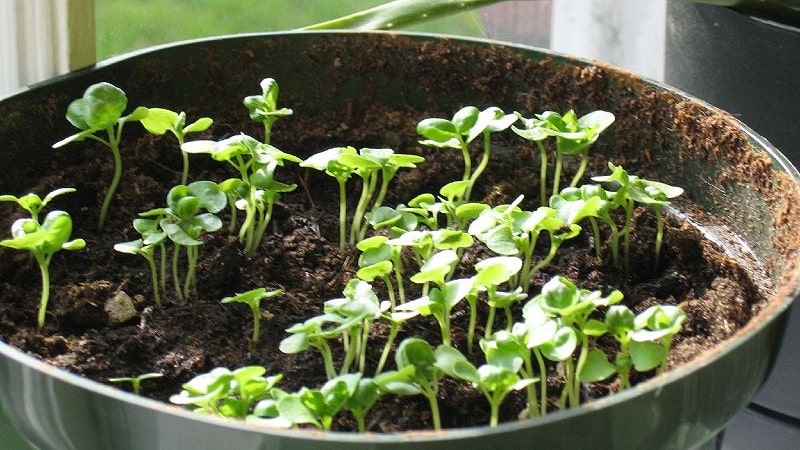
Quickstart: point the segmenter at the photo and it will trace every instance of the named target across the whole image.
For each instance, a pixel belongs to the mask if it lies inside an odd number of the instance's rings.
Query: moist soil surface
[[[39,271],[27,254],[0,248],[0,335],[4,341],[55,366],[107,384],[109,379],[159,371],[164,377],[143,381],[142,395],[165,401],[193,377],[217,367],[265,366],[270,374],[284,374],[280,387],[288,391],[325,383],[323,361],[314,349],[290,356],[277,350],[287,328],[322,312],[323,301],[342,296],[342,290],[358,269],[358,251],[351,246],[338,248],[336,184],[330,177],[289,164],[277,170],[279,180],[299,185],[297,190],[282,197],[256,257],[248,259],[236,237],[223,230],[205,237],[197,270],[197,292],[180,304],[168,284],[163,309],[154,307],[149,271],[143,258],[112,251],[113,244],[138,238],[130,223],[140,212],[165,205],[166,191],[180,180],[180,158],[171,136],[146,136],[130,124],[124,147],[124,177],[103,232],[96,232],[97,209],[111,176],[110,156],[100,145],[85,143],[62,149],[78,161],[40,179],[30,190],[42,195],[56,187],[75,187],[78,192],[57,198],[53,206],[70,212],[76,222],[73,236],[87,239],[86,250],[56,253],[51,265],[52,291],[45,328],[35,327],[40,287]],[[567,276],[581,288],[607,293],[618,288],[625,294],[623,302],[637,312],[657,303],[680,305],[688,317],[669,355],[669,368],[684,363],[733,334],[760,309],[762,296],[750,276],[696,228],[668,213],[661,261],[653,261],[655,222],[651,211],[641,208],[633,216],[630,273],[615,269],[606,258],[596,259],[590,227],[564,245],[553,262],[531,279],[531,296],[553,275]],[[422,192],[436,193],[441,186],[460,177],[464,166],[457,151],[432,149],[419,145],[414,131],[417,121],[440,112],[403,113],[373,105],[349,105],[360,112],[331,120],[330,127],[347,130],[352,140],[334,145],[386,146],[386,140],[377,141],[370,136],[390,136],[394,150],[426,157],[416,170],[401,169],[384,204],[399,204]],[[497,138],[491,163],[473,191],[473,200],[498,206],[524,194],[523,209],[537,208],[538,154],[527,143],[509,133]],[[368,429],[385,432],[431,428],[431,417],[424,397],[385,396],[368,414]],[[441,387],[440,404],[444,428],[488,424],[489,408],[484,396],[468,384],[447,379]],[[303,156],[333,145],[322,131],[295,144],[288,138],[327,124],[311,124],[299,114],[276,123],[273,141],[282,149]],[[282,294],[262,302],[262,332],[258,344],[251,349],[251,314],[244,304],[221,304],[219,299],[257,287],[282,290]],[[191,156],[191,180],[221,180],[236,175],[230,168],[202,155]],[[131,297],[137,313],[121,324],[110,324],[103,304],[120,291]],[[239,130],[260,138],[260,126],[246,121],[246,111],[236,110],[245,120],[217,122],[202,138],[222,139]],[[417,335],[436,345],[441,339],[435,320],[419,316],[407,323],[396,340]],[[464,301],[452,312],[453,345],[466,353],[467,307]],[[377,323],[372,329],[366,372],[374,369],[389,328]],[[473,263],[492,253],[477,243],[467,250],[455,276],[471,276]],[[525,397],[513,392],[502,405],[501,421],[517,420],[524,412]],[[564,377],[554,364],[548,364],[549,408],[555,409]],[[616,379],[584,386],[584,401],[616,391]],[[5,230],[22,214],[14,204],[0,204],[0,229]],[[594,157],[586,177],[607,174],[606,159]],[[352,430],[356,424],[348,414],[340,414],[333,429]],[[488,306],[480,301],[477,336],[482,336]],[[689,200],[677,200],[674,207],[690,215],[695,210]],[[618,350],[612,339],[601,339],[596,343],[612,355]],[[568,159],[565,168],[567,181],[577,166],[577,160]],[[549,245],[545,237],[537,249],[537,259],[544,256]],[[418,287],[407,281],[409,299],[419,295]],[[604,255],[608,255],[608,230],[602,227]],[[653,372],[633,375],[634,384],[653,376]],[[373,287],[385,299],[385,286],[377,280]],[[340,346],[334,345],[335,361],[341,362]],[[380,118],[364,128],[364,117]],[[352,193],[360,188],[357,181],[349,182]],[[471,358],[477,366],[483,362],[478,353]],[[505,326],[501,315],[496,327]],[[519,318],[521,304],[513,310]],[[227,211],[221,215],[227,225]]]

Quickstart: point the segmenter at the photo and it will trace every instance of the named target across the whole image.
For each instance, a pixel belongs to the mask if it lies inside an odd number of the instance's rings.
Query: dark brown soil
[[[30,189],[41,194],[60,186],[76,187],[77,193],[60,197],[54,205],[71,213],[77,223],[73,235],[88,240],[85,251],[57,253],[51,266],[53,286],[46,328],[38,331],[35,322],[40,286],[39,272],[26,255],[0,248],[0,335],[3,340],[58,367],[108,384],[107,378],[161,372],[164,378],[145,381],[142,395],[164,400],[193,376],[219,366],[231,368],[256,364],[285,375],[280,387],[287,390],[320,385],[325,379],[321,360],[315,350],[292,356],[277,351],[288,327],[319,313],[325,300],[341,296],[342,287],[356,272],[358,255],[354,248],[338,249],[336,241],[336,189],[332,179],[293,167],[279,168],[280,180],[299,183],[298,190],[282,199],[257,258],[247,259],[235,238],[223,232],[208,236],[201,250],[197,295],[182,305],[168,295],[163,310],[153,306],[149,275],[143,259],[112,251],[113,244],[137,238],[130,222],[138,213],[164,204],[165,191],[179,180],[179,158],[170,137],[146,137],[134,129],[126,142],[123,183],[104,232],[95,233],[96,210],[111,174],[110,159],[103,148],[83,143],[67,150],[79,159],[75,165],[59,166],[60,172],[44,176]],[[532,280],[531,295],[553,274],[566,275],[584,289],[623,290],[626,304],[639,311],[655,303],[678,304],[689,316],[670,354],[670,367],[687,362],[741,328],[761,308],[761,289],[747,272],[687,222],[668,215],[663,259],[655,272],[652,258],[653,216],[646,210],[638,210],[635,217],[632,272],[626,278],[605,261],[594,258],[590,232],[568,243],[554,262]],[[443,113],[435,111],[398,111],[371,104],[349,105],[342,115],[312,125],[299,114],[275,127],[275,143],[285,150],[304,154],[343,143],[332,142],[325,129],[348,130],[353,145],[380,146],[390,140],[397,151],[421,154],[427,158],[418,171],[401,171],[386,203],[402,202],[421,192],[437,192],[440,186],[460,175],[462,168],[457,152],[431,150],[417,145],[413,127],[422,118]],[[472,197],[495,205],[510,201],[522,192],[528,196],[524,207],[533,208],[538,160],[529,147],[515,137],[505,136],[496,143],[498,150]],[[369,430],[388,431],[431,428],[426,400],[412,397],[386,397],[369,413]],[[488,423],[488,407],[482,395],[465,383],[446,381],[440,399],[444,427],[464,427]],[[244,305],[221,305],[220,298],[261,286],[285,292],[264,302],[261,342],[250,351],[251,316]],[[139,315],[122,325],[108,326],[102,304],[119,290],[133,297]],[[199,155],[192,159],[192,179],[222,180],[234,174]],[[421,336],[436,344],[440,340],[434,320],[420,317],[412,321],[398,337]],[[205,138],[219,139],[241,129],[258,137],[259,127],[245,121],[246,113],[241,121],[218,122]],[[453,312],[454,346],[466,349],[467,311],[462,305]],[[516,420],[524,406],[524,398],[512,394],[503,405],[502,420]],[[376,324],[367,368],[374,368],[387,328]],[[20,213],[9,204],[0,204],[0,230],[5,230]],[[586,387],[587,399],[615,391],[614,380]],[[643,97],[638,99],[639,116],[658,115],[658,101]],[[466,274],[483,251],[478,245],[468,251],[459,273]],[[581,84],[601,83],[602,69],[591,67],[580,75]],[[546,379],[554,396],[563,381],[552,365]],[[605,157],[593,160],[590,174],[605,174]],[[335,429],[353,429],[353,421],[345,414],[335,423]],[[696,214],[690,200],[681,200],[676,207],[683,212]],[[291,141],[301,130],[312,130],[311,135]],[[629,162],[648,166],[647,155]],[[613,354],[613,343],[600,341]],[[643,373],[635,382],[653,375]]]

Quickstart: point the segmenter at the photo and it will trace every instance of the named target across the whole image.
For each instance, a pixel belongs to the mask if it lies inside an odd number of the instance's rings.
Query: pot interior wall
[[[690,201],[719,216],[692,215],[706,230],[729,229],[742,241],[732,247],[744,265],[756,268],[756,277],[781,299],[773,308],[783,310],[796,289],[797,229],[799,199],[794,169],[779,155],[771,153],[732,117],[624,72],[522,48],[418,36],[337,33],[269,36],[243,36],[176,47],[121,60],[51,82],[0,102],[0,192],[22,195],[37,178],[72,161],[73,150],[53,151],[51,144],[74,131],[63,118],[68,102],[79,97],[89,84],[106,80],[126,90],[130,106],[147,105],[186,111],[189,117],[212,116],[218,124],[238,124],[246,113],[240,99],[256,92],[263,77],[274,77],[281,85],[281,103],[291,107],[295,114],[318,118],[318,128],[302,130],[276,127],[274,144],[303,157],[322,148],[305,148],[304,142],[377,147],[403,145],[393,133],[373,134],[369,125],[377,120],[392,120],[402,128],[418,122],[417,110],[434,111],[444,118],[468,103],[482,108],[492,105],[529,115],[546,110],[586,112],[599,108],[614,112],[618,121],[593,150],[608,159],[625,157],[627,168],[642,176],[684,187]],[[691,442],[722,427],[724,418],[688,430],[680,442]],[[732,402],[743,406],[746,398]]]

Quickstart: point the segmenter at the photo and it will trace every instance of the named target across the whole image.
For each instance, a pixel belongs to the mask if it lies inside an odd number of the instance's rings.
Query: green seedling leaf
[[[543,356],[552,361],[564,361],[571,357],[577,346],[578,340],[574,330],[570,327],[566,326],[561,326],[554,333],[551,340],[545,342],[538,346],[541,351]]]
[[[607,355],[601,350],[597,348],[589,351],[586,360],[579,375],[578,374],[580,381],[588,383],[600,381],[608,378],[615,374],[617,371],[616,367],[608,361]]]
[[[248,305],[251,309],[253,320],[253,331],[251,339],[251,349],[257,345],[260,335],[260,321],[261,315],[260,304],[263,299],[277,296],[281,294],[282,290],[277,290],[267,291],[266,288],[256,288],[230,297],[226,297],[221,300],[222,304],[235,303],[242,303]]]
[[[518,273],[522,266],[522,259],[512,256],[498,256],[484,259],[475,264],[475,269],[477,273],[474,277],[474,284],[485,289],[490,286],[497,286],[510,280],[514,275]]]
[[[686,319],[686,314],[681,308],[671,305],[654,305],[644,311],[636,316],[635,323],[636,330],[633,334],[633,339],[638,342],[653,341],[668,337],[670,338],[679,332],[682,324]]]
[[[49,193],[42,199],[34,193],[27,194],[20,197],[16,197],[12,195],[0,195],[0,201],[8,201],[15,202],[22,208],[30,214],[31,218],[37,221],[39,214],[48,203],[57,197],[64,194],[75,192],[75,188],[57,188]]]
[[[457,379],[460,379],[471,382],[477,382],[479,378],[478,371],[467,359],[463,354],[456,349],[448,345],[441,345],[434,351],[435,361],[435,366],[445,374]]]
[[[451,272],[460,259],[455,251],[448,249],[436,253],[427,260],[420,268],[419,272],[410,278],[412,282],[419,283],[423,283],[432,282],[438,285],[444,285],[445,279]]]
[[[643,372],[651,370],[659,366],[663,363],[667,356],[665,348],[663,346],[653,342],[644,341],[642,342],[634,341],[630,343],[630,353],[632,362],[636,371]]]
[[[77,128],[84,131],[91,130],[101,130],[114,126],[123,113],[127,106],[127,97],[122,90],[107,82],[100,82],[92,85],[86,90],[81,98],[74,101],[68,106],[66,117],[69,122]]]
[[[281,418],[294,425],[303,424],[311,424],[322,429],[322,425],[312,411],[307,406],[300,394],[290,394],[278,399],[276,407]]]

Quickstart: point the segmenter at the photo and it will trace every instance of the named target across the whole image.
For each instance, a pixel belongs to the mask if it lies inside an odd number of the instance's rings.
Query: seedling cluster
[[[278,107],[278,84],[269,77],[261,82],[261,93],[243,99],[251,118],[265,127],[263,141],[242,133],[219,140],[184,141],[187,134],[207,131],[214,121],[205,117],[187,125],[185,113],[141,106],[125,117],[126,94],[106,82],[94,85],[68,108],[67,119],[82,131],[57,143],[53,147],[89,138],[109,146],[115,159],[115,176],[101,207],[100,229],[120,176],[119,147],[123,125],[138,120],[151,134],[174,134],[183,155],[181,182],[168,190],[165,206],[142,212],[132,223],[140,238],[114,246],[117,251],[143,256],[151,273],[153,302],[163,308],[169,271],[177,303],[196,296],[198,258],[206,234],[222,231],[226,211],[231,233],[238,236],[246,256],[256,259],[277,201],[297,185],[278,180],[278,168],[290,163],[325,173],[335,180],[339,205],[339,248],[359,251],[357,276],[347,283],[342,297],[326,301],[320,314],[289,327],[279,349],[287,354],[315,351],[322,357],[327,383],[289,393],[278,386],[282,375],[266,376],[266,367],[216,368],[189,381],[170,401],[206,413],[287,427],[307,424],[328,431],[339,413],[351,413],[360,431],[367,431],[366,415],[384,395],[422,395],[429,402],[433,428],[441,429],[439,406],[441,381],[446,378],[471,385],[490,403],[489,425],[498,425],[500,405],[511,392],[525,391],[528,417],[548,414],[549,376],[560,373],[560,407],[580,405],[582,385],[617,377],[620,388],[630,388],[632,372],[664,371],[672,340],[686,316],[678,306],[661,305],[636,313],[623,303],[622,291],[587,291],[558,274],[539,287],[531,282],[588,223],[599,261],[608,242],[611,263],[627,274],[634,208],[641,204],[654,212],[658,229],[654,247],[656,271],[662,248],[664,208],[682,189],[632,175],[620,166],[608,163],[609,172],[583,184],[591,147],[615,119],[611,112],[595,111],[585,115],[547,111],[528,118],[496,108],[463,107],[449,119],[427,118],[417,124],[421,145],[460,151],[465,166],[460,178],[441,187],[437,194],[423,193],[398,206],[383,205],[391,182],[400,169],[411,170],[425,161],[421,156],[380,148],[335,147],[301,159],[270,144],[275,121],[292,115],[292,109]],[[492,136],[509,129],[534,145],[540,160],[539,207],[524,210],[522,195],[507,204],[491,205],[471,200],[492,155]],[[52,212],[40,223],[37,214],[53,197],[71,190],[60,188],[41,200],[33,194],[20,198],[3,195],[0,200],[15,201],[32,215],[12,226],[12,237],[1,245],[32,251],[41,267],[44,286],[47,266],[55,250],[82,248],[83,240],[68,241],[72,223],[66,212]],[[189,180],[190,154],[204,154],[233,168],[235,176],[221,181]],[[251,349],[259,345],[262,300],[283,292],[260,287],[222,299],[222,303],[247,303],[253,315]],[[406,325],[420,316],[430,316],[438,323],[440,339],[430,342],[409,334]],[[467,339],[454,340],[451,320],[461,307],[469,313]],[[378,322],[389,328],[376,365],[368,358]],[[490,255],[468,268],[461,258],[478,244]],[[568,187],[561,187],[567,157],[579,159]],[[607,354],[594,343],[603,336],[618,343],[617,351]],[[481,143],[479,163],[473,167],[474,143]],[[138,386],[145,376],[117,379]],[[47,299],[45,287],[40,309],[41,326]],[[386,370],[394,351],[394,368]],[[245,211],[241,224],[236,211]],[[357,196],[348,191],[360,186]]]

